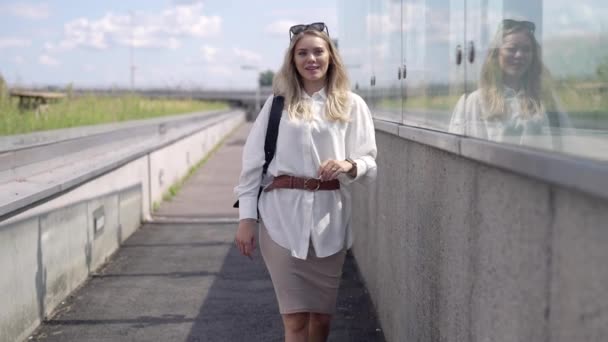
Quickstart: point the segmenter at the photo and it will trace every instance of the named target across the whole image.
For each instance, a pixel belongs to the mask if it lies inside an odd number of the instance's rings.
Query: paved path
[[[245,125],[234,134],[189,181],[173,201],[162,205],[158,213],[163,216],[161,221],[146,224],[129,238],[111,260],[60,306],[56,312],[33,336],[33,340],[46,341],[178,341],[182,342],[225,341],[282,341],[282,330],[278,309],[271,282],[258,251],[252,261],[241,256],[232,243],[236,226],[232,223],[221,223],[218,212],[227,217],[235,217],[236,213],[230,206],[233,199],[230,191],[238,178],[242,145],[251,125]],[[338,301],[338,310],[329,341],[354,341],[367,342],[384,341],[367,294],[358,276],[353,258],[349,253],[346,261]],[[206,222],[212,217],[216,222]]]

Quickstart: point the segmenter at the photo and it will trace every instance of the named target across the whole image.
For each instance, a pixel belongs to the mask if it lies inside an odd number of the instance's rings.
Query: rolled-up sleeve
[[[359,180],[366,183],[375,180],[377,172],[377,166],[376,162],[377,150],[375,136],[375,131],[371,114],[367,105],[361,97],[352,93],[353,99],[351,106],[351,121],[346,133],[346,155],[357,164],[357,174],[355,178],[344,175],[341,179],[342,182],[348,183]]]
[[[239,199],[239,219],[243,219],[250,218],[257,219],[258,192],[260,186],[263,166],[265,162],[264,147],[266,133],[273,96],[270,96],[266,101],[251,129],[246,141],[243,151],[242,160],[242,170],[240,175],[239,184],[234,188],[234,192]]]

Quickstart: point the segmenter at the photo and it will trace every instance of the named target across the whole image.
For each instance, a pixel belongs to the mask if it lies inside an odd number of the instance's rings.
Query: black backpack
[[[261,177],[262,181],[266,174],[269,165],[275,155],[279,126],[284,106],[284,96],[274,96],[268,121],[268,125],[265,138],[264,150],[265,152],[265,164],[263,165],[263,169]],[[233,208],[239,208],[239,202],[238,200],[234,203]],[[258,194],[258,200],[262,192],[263,188],[261,185]],[[258,219],[259,217],[259,211],[258,213]]]

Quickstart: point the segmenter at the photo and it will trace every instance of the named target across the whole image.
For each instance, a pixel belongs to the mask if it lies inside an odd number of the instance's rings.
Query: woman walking
[[[362,98],[351,92],[344,66],[323,22],[308,25],[297,25],[290,28],[290,43],[281,69],[274,79],[273,89],[275,94],[283,96],[285,102],[277,140],[276,153],[263,180],[261,176],[265,159],[264,144],[273,96],[268,98],[254,123],[244,148],[242,170],[239,183],[235,190],[240,202],[239,214],[240,220],[235,242],[242,253],[250,258],[256,246],[255,231],[259,209],[261,225],[259,235],[261,253],[271,276],[284,326],[285,341],[327,341],[331,318],[335,311],[337,294],[346,251],[352,245],[353,239],[350,229],[351,207],[351,186],[354,181],[373,180],[376,175],[376,147],[373,123],[369,110]],[[258,201],[259,186],[265,187]]]

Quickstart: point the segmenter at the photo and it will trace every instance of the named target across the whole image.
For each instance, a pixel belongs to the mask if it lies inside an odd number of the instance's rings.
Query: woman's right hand
[[[239,223],[238,229],[236,234],[235,241],[236,245],[242,254],[252,259],[253,252],[256,248],[255,236],[255,232],[256,220],[252,219],[242,219]]]

